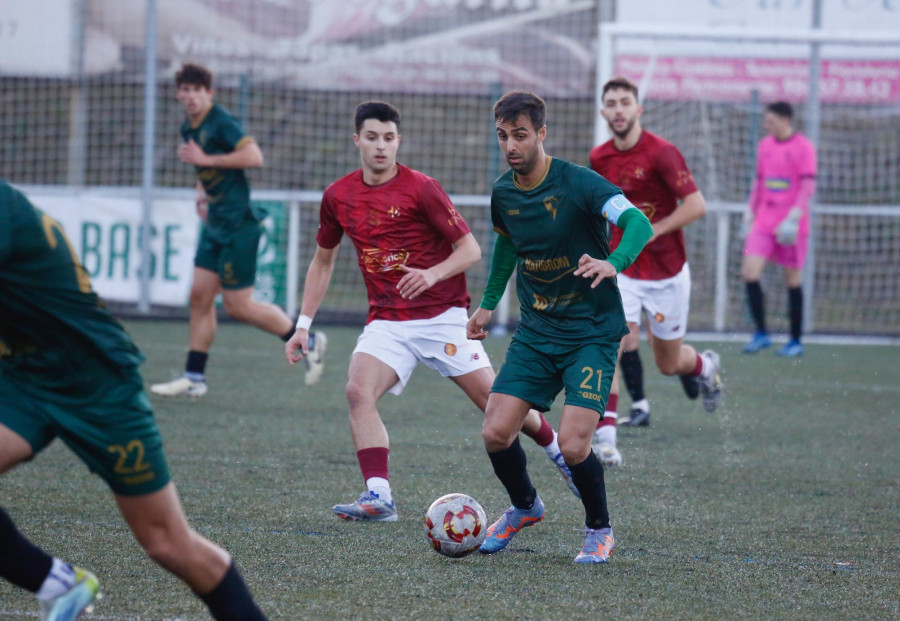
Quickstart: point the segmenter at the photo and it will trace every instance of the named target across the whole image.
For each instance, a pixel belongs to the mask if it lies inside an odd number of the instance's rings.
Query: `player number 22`
[[[586,390],[594,390],[594,387],[590,383],[593,377],[596,376],[596,391],[601,392],[602,370],[596,369],[586,366],[581,369],[581,371],[586,374],[584,379],[580,385],[580,387]]]
[[[141,441],[135,439],[130,441],[127,445],[112,445],[108,447],[108,451],[118,455],[118,459],[113,471],[118,474],[133,474],[145,471],[149,469],[150,465],[144,461],[145,449]],[[132,465],[126,465],[131,456]]]

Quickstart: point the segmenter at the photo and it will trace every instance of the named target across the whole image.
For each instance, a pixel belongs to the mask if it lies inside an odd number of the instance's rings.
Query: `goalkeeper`
[[[793,107],[784,101],[767,105],[764,117],[764,125],[767,135],[758,146],[756,174],[751,191],[744,223],[746,234],[741,273],[745,283],[750,312],[755,325],[754,337],[743,349],[744,353],[755,353],[772,345],[766,325],[764,295],[760,284],[760,276],[767,262],[774,261],[782,266],[788,290],[790,341],[777,352],[783,356],[799,356],[804,353],[801,341],[803,296],[801,284],[809,230],[809,204],[814,193],[817,168],[815,147],[808,139],[792,128]]]

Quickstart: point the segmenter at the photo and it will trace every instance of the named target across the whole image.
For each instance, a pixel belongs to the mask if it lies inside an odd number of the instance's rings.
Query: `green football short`
[[[116,494],[131,496],[152,493],[164,487],[170,480],[159,430],[137,369],[125,369],[120,374],[100,368],[84,376],[95,382],[98,389],[92,399],[69,399],[10,378],[0,373],[0,422],[27,441],[36,455],[58,436],[94,472],[104,479]]]
[[[517,397],[531,404],[536,409],[542,412],[548,411],[560,390],[565,388],[565,404],[592,409],[603,415],[610,390],[620,341],[599,341],[568,345],[544,343],[538,346],[532,343],[526,343],[514,336],[491,391]]]
[[[252,222],[232,233],[226,243],[211,235],[206,226],[202,227],[194,262],[195,266],[209,270],[218,274],[224,289],[242,289],[254,286],[256,277],[258,247],[263,228],[259,222]]]

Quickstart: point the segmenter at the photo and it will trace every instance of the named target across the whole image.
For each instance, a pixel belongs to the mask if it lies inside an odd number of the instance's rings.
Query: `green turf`
[[[802,360],[779,359],[772,351],[743,357],[737,344],[716,344],[725,365],[726,403],[713,415],[683,397],[678,381],[660,376],[645,348],[646,387],[654,410],[651,428],[618,430],[625,465],[606,476],[617,549],[609,565],[585,567],[571,563],[581,541],[583,510],[535,444],[524,439],[532,476],[548,509],[544,522],[520,534],[506,552],[451,561],[434,553],[425,540],[421,516],[432,500],[448,492],[465,492],[480,500],[492,522],[508,503],[480,442],[480,415],[453,384],[420,366],[403,397],[385,396],[381,410],[392,440],[391,475],[401,518],[396,524],[343,523],[331,515],[332,504],[351,501],[364,489],[348,430],[344,391],[347,361],[359,329],[330,328],[326,374],[319,386],[305,387],[301,368],[288,369],[278,340],[246,326],[221,324],[208,368],[210,393],[200,401],[153,399],[171,467],[193,527],[234,554],[260,604],[273,620],[350,618],[455,619],[716,619],[720,618],[885,619],[900,617],[900,447],[900,374],[900,348],[808,345]],[[93,619],[205,619],[205,608],[183,585],[147,560],[124,526],[105,487],[57,441],[37,459],[2,478],[2,503],[25,533],[53,553],[96,571],[106,592]],[[188,336],[185,323],[133,322],[127,326],[148,357],[143,374],[148,382],[167,379],[180,371]],[[3,582],[0,586],[0,618],[35,618],[36,606],[30,596]],[[487,341],[495,363],[500,363],[507,340]],[[547,417],[558,422],[558,406]]]

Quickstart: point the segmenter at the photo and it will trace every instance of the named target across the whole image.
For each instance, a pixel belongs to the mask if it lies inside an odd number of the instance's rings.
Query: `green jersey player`
[[[546,108],[542,99],[528,92],[510,91],[493,106],[498,140],[511,169],[494,183],[491,202],[492,221],[498,237],[489,281],[480,307],[468,323],[468,338],[484,339],[486,326],[512,272],[516,271],[521,320],[490,394],[483,427],[483,439],[495,472],[510,496],[512,506],[488,530],[481,552],[494,553],[504,548],[518,531],[543,519],[544,507],[527,473],[525,455],[517,439],[522,420],[530,407],[546,412],[560,389],[566,393],[559,429],[559,446],[585,507],[585,541],[575,563],[606,563],[614,545],[606,499],[602,465],[591,449],[591,437],[608,398],[620,341],[627,331],[621,299],[615,281],[616,274],[630,265],[652,234],[650,221],[625,198],[620,189],[588,169],[546,155],[544,149]],[[607,221],[623,229],[623,239],[614,254],[609,253]]]
[[[255,326],[287,341],[295,333],[292,322],[280,307],[252,299],[257,267],[257,254],[265,211],[252,204],[245,170],[263,166],[263,154],[254,139],[246,135],[240,125],[224,108],[213,102],[212,72],[199,65],[185,64],[176,74],[177,99],[184,107],[187,116],[180,130],[184,143],[177,149],[181,162],[194,165],[198,178],[196,206],[203,223],[195,257],[190,297],[190,324],[189,347],[183,376],[171,381],[151,385],[151,392],[164,396],[187,395],[196,398],[207,393],[205,369],[217,326],[216,297],[221,292],[224,309],[232,318]],[[303,359],[307,367],[306,384],[315,384],[321,376],[327,342],[323,332],[310,335],[308,346],[312,353]]]
[[[160,436],[138,368],[144,358],[120,324],[111,316],[93,290],[89,279],[61,226],[8,184],[0,180],[0,474],[30,459],[58,436],[93,471],[107,482],[130,529],[152,559],[185,581],[207,605],[215,619],[264,619],[227,552],[193,531],[188,524],[167,467]],[[91,605],[99,590],[96,576],[52,557],[26,539],[17,529],[8,514],[0,508],[0,577],[37,594],[43,619],[76,619]]]

